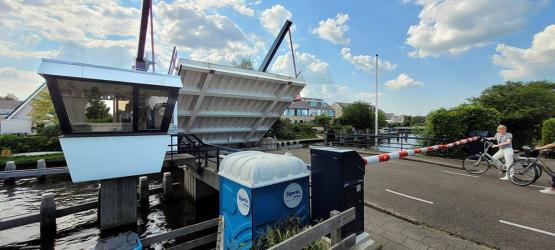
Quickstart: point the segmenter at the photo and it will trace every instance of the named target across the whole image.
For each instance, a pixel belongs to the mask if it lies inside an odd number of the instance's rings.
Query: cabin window
[[[169,91],[167,90],[154,89],[150,89],[141,88],[139,91],[138,109],[139,113],[138,118],[138,130],[160,130],[166,107],[168,101]]]
[[[114,132],[132,132],[133,128],[132,124],[133,120],[133,87],[126,85],[108,84],[96,82],[92,82],[76,81],[63,79],[58,81],[59,90],[70,122],[74,133]]]

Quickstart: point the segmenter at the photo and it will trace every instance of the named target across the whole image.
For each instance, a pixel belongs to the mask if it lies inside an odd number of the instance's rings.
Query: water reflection
[[[5,187],[0,183],[0,219],[31,213],[39,212],[42,193],[53,192],[57,208],[61,208],[89,202],[96,201],[98,192],[98,183],[75,184],[64,177],[49,177],[46,183],[42,184],[33,179],[19,179],[14,187]],[[218,211],[218,199],[217,194],[201,201],[197,202],[198,211],[192,204],[183,199],[176,199],[171,205],[164,202],[161,194],[154,194],[149,197],[150,207],[145,211],[139,210],[139,217],[137,230],[141,238],[156,234],[217,217]],[[57,234],[54,244],[56,249],[89,249],[96,244],[100,233],[97,227],[97,210],[95,209],[57,218]],[[44,242],[40,240],[40,232],[39,222],[24,226],[0,231],[0,249],[39,249]],[[151,246],[151,249],[160,249],[189,240],[189,239],[180,239]]]

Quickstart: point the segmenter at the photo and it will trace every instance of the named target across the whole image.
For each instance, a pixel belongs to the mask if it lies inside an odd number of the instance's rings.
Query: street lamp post
[[[375,73],[375,78],[376,76],[375,83],[375,122],[374,127],[375,131],[375,148],[377,151],[378,145],[378,111],[379,113],[378,104],[378,58],[379,60],[378,54],[376,54],[375,65],[376,72]]]

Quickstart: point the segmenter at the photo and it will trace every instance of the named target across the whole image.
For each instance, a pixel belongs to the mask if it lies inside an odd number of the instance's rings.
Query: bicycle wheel
[[[526,165],[516,163],[512,165],[511,165],[507,171],[508,171],[508,176],[512,183],[521,186],[525,186],[529,185],[533,183],[539,178],[538,173],[538,167],[536,164]]]
[[[467,157],[463,162],[463,168],[468,172],[474,174],[481,174],[485,172],[490,168],[490,164],[488,160],[484,157],[482,155],[476,154],[477,155],[472,155]]]

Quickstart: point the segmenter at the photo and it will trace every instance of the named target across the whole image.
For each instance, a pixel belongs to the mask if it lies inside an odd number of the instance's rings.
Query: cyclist
[[[494,148],[500,148],[493,156],[493,158],[498,160],[504,157],[505,163],[504,170],[509,169],[507,168],[513,164],[513,154],[514,154],[512,146],[512,134],[507,132],[507,127],[504,125],[499,125],[497,128],[497,132],[494,137],[485,138],[488,140],[496,140],[498,144],[491,146]],[[506,172],[504,177],[499,178],[502,180],[509,180],[508,173]]]
[[[551,187],[549,187],[543,190],[540,190],[541,193],[550,194],[554,194],[555,196],[555,177],[552,177],[552,183]],[[536,150],[542,150],[555,148],[555,141],[554,143],[548,144],[540,147],[536,147]]]

